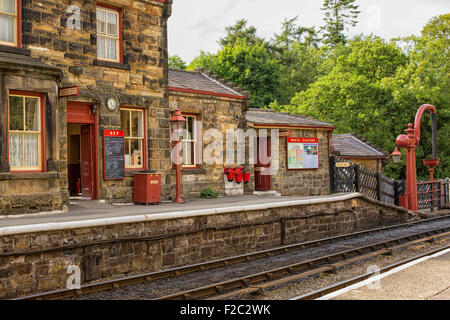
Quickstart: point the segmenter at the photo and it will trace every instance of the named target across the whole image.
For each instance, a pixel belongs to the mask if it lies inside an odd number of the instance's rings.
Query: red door
[[[271,189],[271,177],[270,173],[271,161],[270,156],[271,158],[271,144],[270,137],[265,138],[257,138],[257,148],[256,146],[257,153],[257,163],[255,167],[255,191],[267,191]]]
[[[92,181],[93,169],[92,146],[92,125],[82,125],[81,128],[81,182],[82,196],[85,197],[92,198],[93,192],[93,186]]]

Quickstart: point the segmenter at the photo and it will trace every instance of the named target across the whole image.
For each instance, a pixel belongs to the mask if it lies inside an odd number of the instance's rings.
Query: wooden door
[[[93,194],[93,168],[92,145],[93,138],[92,135],[92,125],[82,125],[81,128],[81,182],[82,196],[85,197],[92,198]]]
[[[271,155],[271,144],[270,137],[266,137],[268,138],[257,139],[257,148],[256,146],[257,154],[257,163],[255,167],[255,191],[266,191],[271,190],[271,178],[270,171],[271,163],[270,159]]]

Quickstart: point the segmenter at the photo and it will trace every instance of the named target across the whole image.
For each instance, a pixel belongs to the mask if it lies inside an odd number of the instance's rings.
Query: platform
[[[30,214],[18,216],[0,216],[0,236],[4,233],[1,231],[7,227],[37,225],[37,224],[46,225],[61,223],[72,223],[74,228],[73,222],[90,222],[88,226],[118,223],[137,222],[141,220],[165,219],[171,216],[176,217],[182,217],[239,211],[255,210],[276,207],[298,205],[302,205],[312,203],[324,203],[349,199],[360,197],[360,193],[344,193],[324,196],[306,197],[280,197],[276,195],[268,195],[263,197],[254,195],[231,197],[227,197],[212,199],[196,199],[191,201],[187,201],[183,204],[176,204],[172,202],[146,206],[138,205],[114,205],[108,204],[103,201],[90,201],[78,199],[71,200],[68,212],[45,213],[37,214]]]
[[[348,291],[351,287],[347,289],[340,290],[341,294],[334,296],[333,295],[323,297],[324,299],[337,300],[450,300],[450,248],[440,253],[424,258],[417,260],[415,264],[413,263],[401,267],[399,271],[391,273],[386,273],[387,276],[379,280],[379,286],[373,284],[369,286],[365,285]]]

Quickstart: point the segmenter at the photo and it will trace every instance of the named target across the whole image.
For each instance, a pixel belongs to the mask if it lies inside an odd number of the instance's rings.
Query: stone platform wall
[[[410,217],[409,213],[402,208],[387,206],[363,197],[356,197],[349,200],[257,210],[197,216],[122,224],[7,235],[0,236],[0,298],[9,298],[58,289],[64,289],[68,277],[67,268],[72,264],[80,267],[82,284],[135,274],[160,270],[277,247],[286,244],[306,241],[378,227],[384,225],[406,222]],[[0,228],[0,234],[6,233]]]

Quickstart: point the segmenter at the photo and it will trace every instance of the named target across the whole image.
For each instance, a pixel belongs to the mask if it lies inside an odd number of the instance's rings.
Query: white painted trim
[[[361,197],[361,193],[350,193],[348,194],[331,196],[318,198],[295,200],[280,202],[238,206],[218,208],[204,209],[185,211],[179,211],[164,213],[151,214],[95,219],[61,222],[55,222],[36,224],[17,226],[0,227],[0,236],[51,231],[103,226],[119,224],[124,224],[174,219],[187,218],[201,216],[230,213],[235,212],[241,212],[261,210],[284,207],[315,204],[349,200],[350,199]]]

